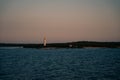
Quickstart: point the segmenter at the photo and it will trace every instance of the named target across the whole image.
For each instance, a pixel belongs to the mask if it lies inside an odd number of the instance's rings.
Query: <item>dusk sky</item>
[[[50,43],[62,42],[81,41],[120,41],[120,0],[0,0],[0,44],[1,42],[10,43],[37,43],[42,43],[43,41],[43,37],[46,36],[47,38],[47,42]]]

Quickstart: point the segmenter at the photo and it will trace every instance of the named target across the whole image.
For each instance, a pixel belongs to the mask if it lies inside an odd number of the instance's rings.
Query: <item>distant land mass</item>
[[[76,41],[78,42],[73,42],[59,43],[47,43],[47,45],[45,46],[42,44],[32,44],[18,43],[0,43],[0,47],[15,47],[30,48],[38,48],[36,49],[43,48],[92,48],[96,47],[105,48],[120,48],[120,42],[102,42],[88,41]]]

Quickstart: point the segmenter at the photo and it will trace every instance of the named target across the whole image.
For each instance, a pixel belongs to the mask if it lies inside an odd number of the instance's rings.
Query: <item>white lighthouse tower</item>
[[[43,42],[44,48],[46,46],[47,40],[46,42],[46,37],[44,36]]]

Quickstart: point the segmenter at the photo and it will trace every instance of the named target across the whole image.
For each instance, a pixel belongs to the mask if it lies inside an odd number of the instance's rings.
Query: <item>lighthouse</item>
[[[46,41],[47,43],[46,38],[44,35],[43,44],[45,48],[46,46]]]

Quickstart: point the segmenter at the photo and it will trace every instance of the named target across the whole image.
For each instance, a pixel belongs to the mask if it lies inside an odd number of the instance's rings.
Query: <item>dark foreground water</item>
[[[120,80],[120,48],[118,49],[100,48],[102,49],[93,48],[95,49],[53,49],[49,50],[39,49],[25,49],[19,48],[13,49],[15,48],[10,48],[8,49],[0,49],[0,80]]]

